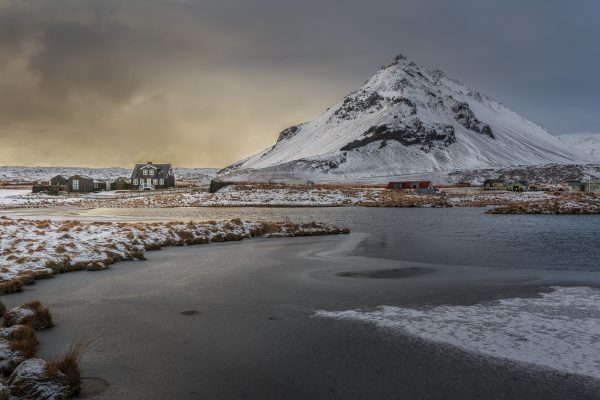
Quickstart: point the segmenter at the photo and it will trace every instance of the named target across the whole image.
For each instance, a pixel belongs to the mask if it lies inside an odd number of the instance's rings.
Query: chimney
[[[152,165],[152,162],[151,161],[147,161],[148,166],[149,165]]]

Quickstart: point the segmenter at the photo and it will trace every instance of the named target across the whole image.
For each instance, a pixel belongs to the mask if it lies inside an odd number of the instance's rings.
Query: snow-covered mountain
[[[363,180],[386,180],[392,177],[420,173],[518,165],[590,163],[590,156],[572,147],[549,133],[545,129],[510,110],[499,103],[446,76],[440,71],[429,71],[399,55],[393,63],[382,68],[361,87],[350,94],[313,121],[291,127],[281,132],[275,145],[259,153],[219,171],[221,179],[248,180],[308,179],[319,181]]]
[[[597,160],[600,160],[600,132],[596,133],[592,132],[583,132],[579,133],[566,134],[559,136],[561,140],[585,153],[589,154]]]

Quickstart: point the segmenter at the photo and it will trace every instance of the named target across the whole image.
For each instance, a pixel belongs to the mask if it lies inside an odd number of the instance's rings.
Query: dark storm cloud
[[[428,67],[441,69],[472,87],[498,99],[519,112],[557,132],[600,129],[600,80],[598,76],[600,28],[595,20],[600,8],[595,1],[534,1],[418,0],[335,1],[227,0],[0,0],[0,164],[20,163],[127,164],[138,158],[171,158],[186,165],[224,165],[270,144],[280,129],[311,118],[364,81],[399,52]],[[73,155],[68,160],[47,150],[56,148]],[[158,150],[154,141],[169,138],[167,148]],[[71,151],[93,144],[93,151]]]

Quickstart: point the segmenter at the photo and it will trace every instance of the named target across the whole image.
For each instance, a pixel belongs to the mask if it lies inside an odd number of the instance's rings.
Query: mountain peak
[[[382,68],[362,86],[355,90],[314,120],[288,128],[280,134],[275,146],[223,170],[224,174],[255,177],[275,174],[322,180],[332,180],[409,174],[428,172],[516,165],[587,162],[589,158],[550,134],[541,127],[509,110],[498,103],[448,77],[441,71],[422,68],[402,55],[397,55],[392,64]]]

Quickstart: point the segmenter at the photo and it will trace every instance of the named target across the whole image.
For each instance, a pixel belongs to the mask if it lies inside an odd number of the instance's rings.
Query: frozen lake
[[[3,211],[0,215],[43,218],[124,221],[189,220],[201,221],[239,218],[247,220],[265,220],[322,221],[350,227],[353,232],[369,233],[358,249],[360,254],[372,257],[440,264],[466,265],[505,268],[522,268],[589,271],[600,271],[600,215],[488,215],[483,208],[377,208],[351,207],[293,208],[225,207],[191,208],[118,209],[108,208],[86,209],[59,208],[55,209]]]
[[[20,210],[21,216],[83,219],[120,221],[254,219],[279,220],[320,220],[352,227],[352,235],[279,239],[254,239],[241,242],[174,248],[148,253],[148,262],[119,262],[106,271],[72,273],[35,283],[23,292],[2,298],[9,307],[38,298],[51,308],[57,326],[40,334],[39,356],[52,358],[65,350],[76,336],[98,339],[83,361],[87,399],[96,390],[98,399],[154,399],[177,398],[246,399],[390,399],[399,396],[406,399],[503,399],[510,398],[549,399],[595,399],[600,389],[597,373],[600,348],[596,330],[600,327],[599,216],[487,216],[482,209],[268,208],[184,208],[162,209]]]

